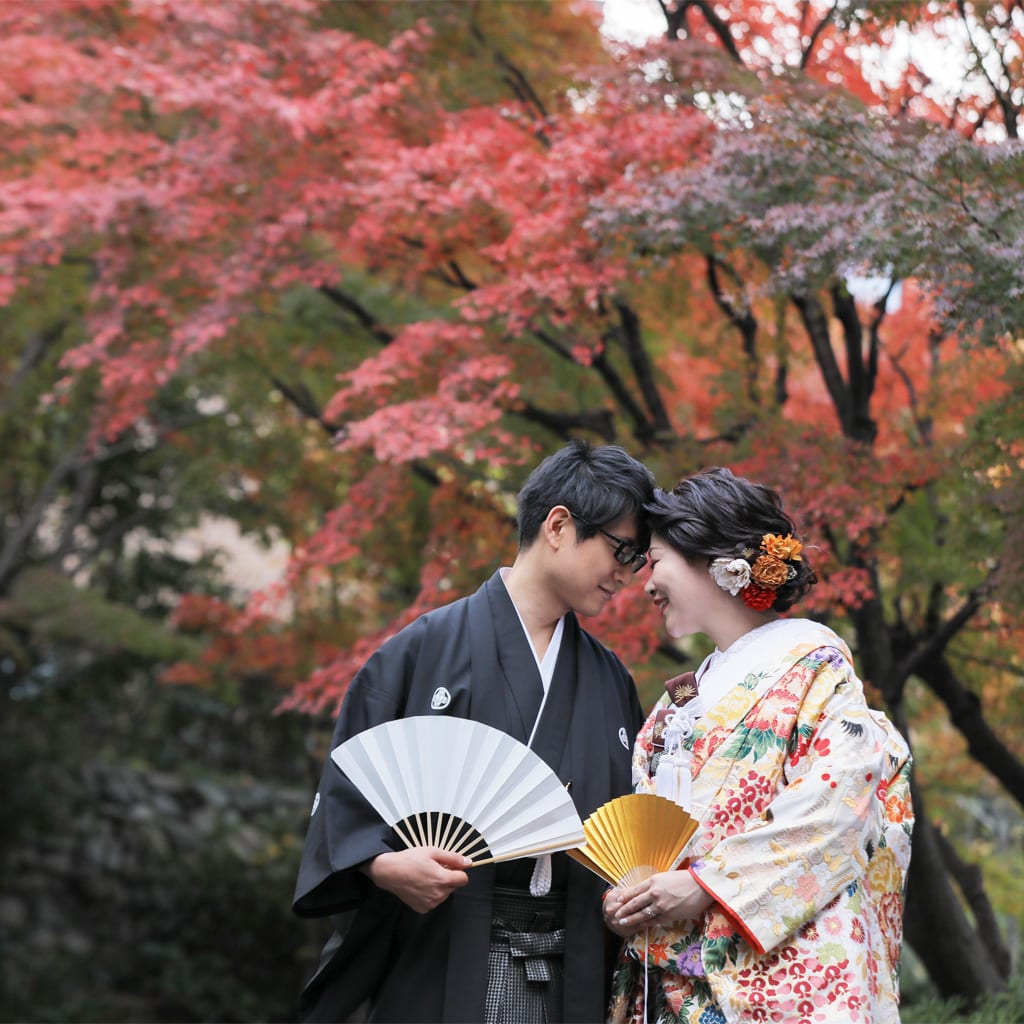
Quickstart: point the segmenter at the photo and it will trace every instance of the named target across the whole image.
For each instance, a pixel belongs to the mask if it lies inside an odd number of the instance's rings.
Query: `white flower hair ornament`
[[[801,562],[802,543],[791,535],[763,534],[759,548],[745,548],[741,557],[713,559],[709,567],[710,574],[718,586],[735,596],[739,594],[746,605],[754,610],[766,610],[775,604],[778,589],[798,576],[798,570],[794,563]]]
[[[751,566],[744,558],[727,558],[721,557],[713,560],[710,566],[710,573],[717,585],[735,596],[751,582]]]

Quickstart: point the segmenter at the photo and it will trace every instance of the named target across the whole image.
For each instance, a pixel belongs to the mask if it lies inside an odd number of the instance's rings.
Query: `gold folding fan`
[[[670,799],[653,794],[643,793],[622,796],[600,806],[582,823],[586,841],[583,847],[567,850],[568,855],[613,885],[634,885],[656,873],[670,869],[698,826],[698,821]]]

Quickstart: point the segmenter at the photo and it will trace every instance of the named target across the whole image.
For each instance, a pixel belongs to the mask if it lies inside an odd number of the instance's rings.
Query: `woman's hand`
[[[672,923],[696,919],[715,901],[695,880],[688,870],[675,870],[656,874],[632,888],[613,890],[606,899],[604,909],[606,924],[611,916],[615,923],[607,926],[621,937],[627,937],[651,925],[666,926]]]
[[[627,927],[619,922],[620,910],[626,890],[619,888],[613,888],[606,893],[602,907],[605,925],[609,930],[621,938],[628,938],[644,927],[643,922],[633,927]]]

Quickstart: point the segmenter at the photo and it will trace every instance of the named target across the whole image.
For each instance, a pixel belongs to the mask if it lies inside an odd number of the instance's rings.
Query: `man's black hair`
[[[650,533],[642,509],[654,495],[654,477],[650,470],[620,447],[613,445],[593,447],[583,440],[574,440],[559,451],[543,460],[529,475],[518,495],[518,527],[520,548],[526,548],[535,540],[551,508],[561,504],[593,526],[576,520],[577,536],[582,541],[595,535],[597,527],[602,527],[632,513],[637,519],[636,540],[639,551],[646,551],[650,541]]]

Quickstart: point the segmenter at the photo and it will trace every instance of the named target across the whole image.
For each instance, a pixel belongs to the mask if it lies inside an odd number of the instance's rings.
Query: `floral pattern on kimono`
[[[698,920],[647,929],[626,942],[615,973],[609,1019],[616,1024],[643,1022],[645,995],[663,1024],[711,1024],[741,1021],[816,1022],[898,1022],[898,965],[901,942],[903,899],[913,821],[909,787],[910,757],[906,743],[882,713],[869,710],[844,642],[824,627],[807,621],[812,637],[830,633],[831,645],[795,644],[765,690],[758,673],[749,673],[701,718],[686,743],[692,755],[693,811],[702,824],[677,861],[717,900]],[[653,791],[654,727],[672,699],[666,693],[640,730],[634,752],[634,784],[637,791]]]

